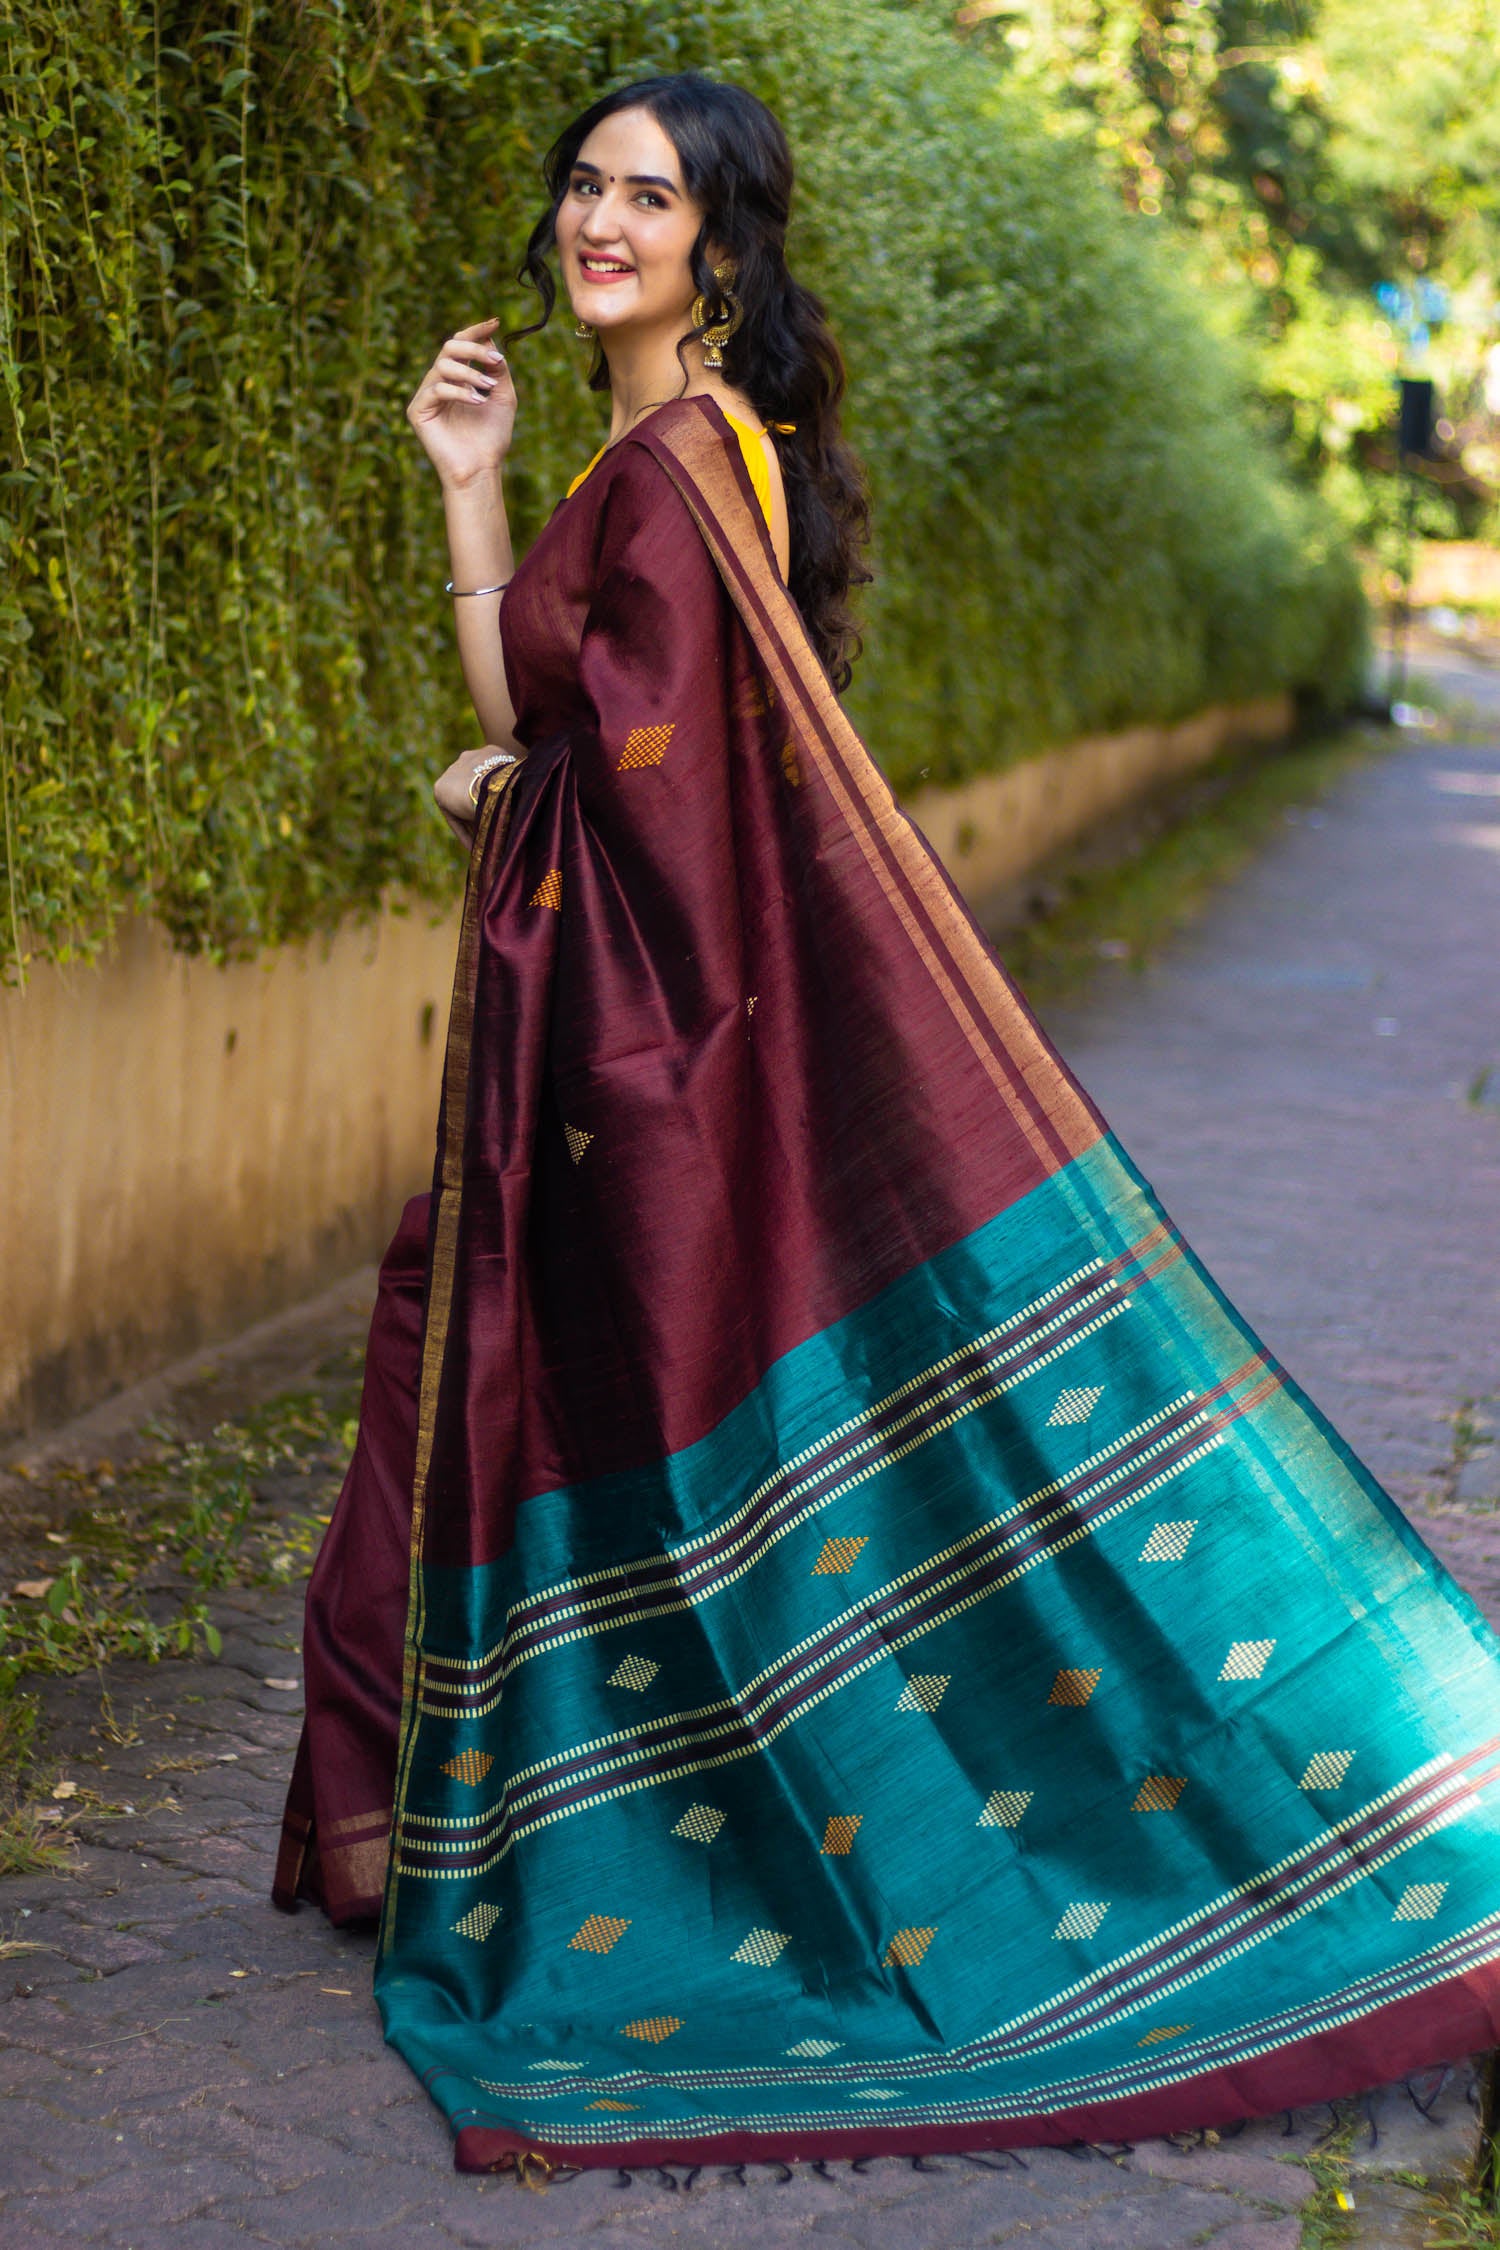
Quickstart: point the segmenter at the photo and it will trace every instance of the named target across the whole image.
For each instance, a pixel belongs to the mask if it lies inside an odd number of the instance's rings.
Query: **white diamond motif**
[[[1054,1940],[1089,1939],[1097,1930],[1108,1912],[1110,1902],[1090,1901],[1074,1901],[1068,1905],[1053,1932]]]
[[[1274,1640],[1238,1641],[1232,1644],[1218,1676],[1219,1680],[1242,1679],[1255,1679],[1261,1676],[1276,1644]]]
[[[1429,1920],[1437,1914],[1448,1886],[1446,1882],[1412,1884],[1406,1886],[1393,1912],[1392,1920]]]
[[[997,1791],[992,1792],[976,1824],[988,1828],[1014,1828],[1018,1826],[1034,1795],[1032,1791]]]
[[[660,1666],[654,1661],[633,1656],[625,1656],[608,1678],[607,1685],[627,1688],[636,1692],[643,1692],[650,1684],[660,1670]]]
[[[720,1808],[694,1803],[671,1828],[673,1834],[708,1845],[713,1842],[727,1817]]]
[[[734,1960],[753,1965],[770,1966],[776,1962],[790,1940],[790,1933],[758,1928],[752,1930],[731,1956]]]
[[[1332,1790],[1340,1786],[1355,1755],[1350,1751],[1331,1751],[1314,1754],[1309,1760],[1299,1782],[1299,1787],[1304,1790]]]
[[[1183,1521],[1163,1522],[1154,1527],[1138,1559],[1143,1562],[1179,1561],[1186,1552],[1196,1527],[1197,1518]]]
[[[481,1902],[452,1925],[452,1931],[479,1943],[483,1943],[501,1917],[501,1908],[488,1902]]]
[[[951,1680],[951,1675],[913,1675],[908,1681],[894,1708],[898,1711],[907,1710],[919,1710],[929,1713],[935,1712],[941,1703]]]
[[[1102,1387],[1078,1386],[1063,1389],[1048,1419],[1049,1426],[1085,1423],[1089,1419],[1102,1393]]]
[[[811,2060],[821,2059],[838,2050],[841,2043],[815,2038],[806,2038],[789,2047],[785,2052],[789,2055]]]

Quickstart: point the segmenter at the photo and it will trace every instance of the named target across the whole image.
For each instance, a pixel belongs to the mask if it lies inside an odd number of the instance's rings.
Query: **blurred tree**
[[[1377,539],[1389,509],[1377,472],[1391,465],[1392,378],[1403,361],[1419,359],[1440,381],[1454,434],[1452,472],[1436,479],[1424,513],[1430,530],[1475,529],[1494,501],[1500,457],[1484,395],[1485,357],[1497,334],[1496,274],[1500,272],[1500,0],[968,0],[955,11],[958,29],[1046,95],[1056,132],[1090,138],[1132,210],[1183,229],[1216,289],[1205,295],[1207,317],[1233,320],[1258,346],[1263,400],[1271,423],[1364,535]],[[1423,280],[1444,285],[1447,319],[1436,333],[1410,286]],[[1375,299],[1380,284],[1393,284],[1415,309],[1404,322]]]

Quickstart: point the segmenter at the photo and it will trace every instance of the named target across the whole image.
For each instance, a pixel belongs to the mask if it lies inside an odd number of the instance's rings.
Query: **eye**
[[[598,183],[583,176],[577,176],[570,183],[570,192],[580,195],[584,194],[597,193]]]
[[[649,207],[657,209],[667,209],[666,200],[660,194],[651,190],[644,190],[637,199]]]

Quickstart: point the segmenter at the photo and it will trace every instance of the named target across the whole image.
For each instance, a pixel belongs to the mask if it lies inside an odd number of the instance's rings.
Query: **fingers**
[[[500,324],[499,317],[491,317],[455,333],[458,338],[473,340],[487,338]]]
[[[461,333],[445,342],[439,359],[445,356],[471,359],[483,365],[503,367],[506,363],[505,355],[491,345],[467,340]]]
[[[477,388],[469,382],[437,381],[426,384],[414,406],[423,407],[438,403],[473,404],[486,405],[490,403],[491,393]]]
[[[498,385],[503,386],[507,379],[507,373],[503,366],[498,371],[468,364],[445,351],[434,364],[431,373],[435,378],[468,383],[482,388],[487,395]]]

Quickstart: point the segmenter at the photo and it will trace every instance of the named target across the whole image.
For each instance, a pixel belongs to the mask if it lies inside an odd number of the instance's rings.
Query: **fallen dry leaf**
[[[64,1779],[56,1783],[52,1789],[51,1794],[54,1800],[67,1800],[77,1795],[79,1785],[76,1780]]]
[[[31,1600],[43,1600],[55,1582],[55,1578],[48,1577],[41,1579],[21,1581],[16,1584],[13,1590],[16,1596]]]
[[[263,1680],[263,1685],[270,1689],[285,1692],[294,1692],[300,1687],[300,1682],[296,1679],[268,1677]]]

